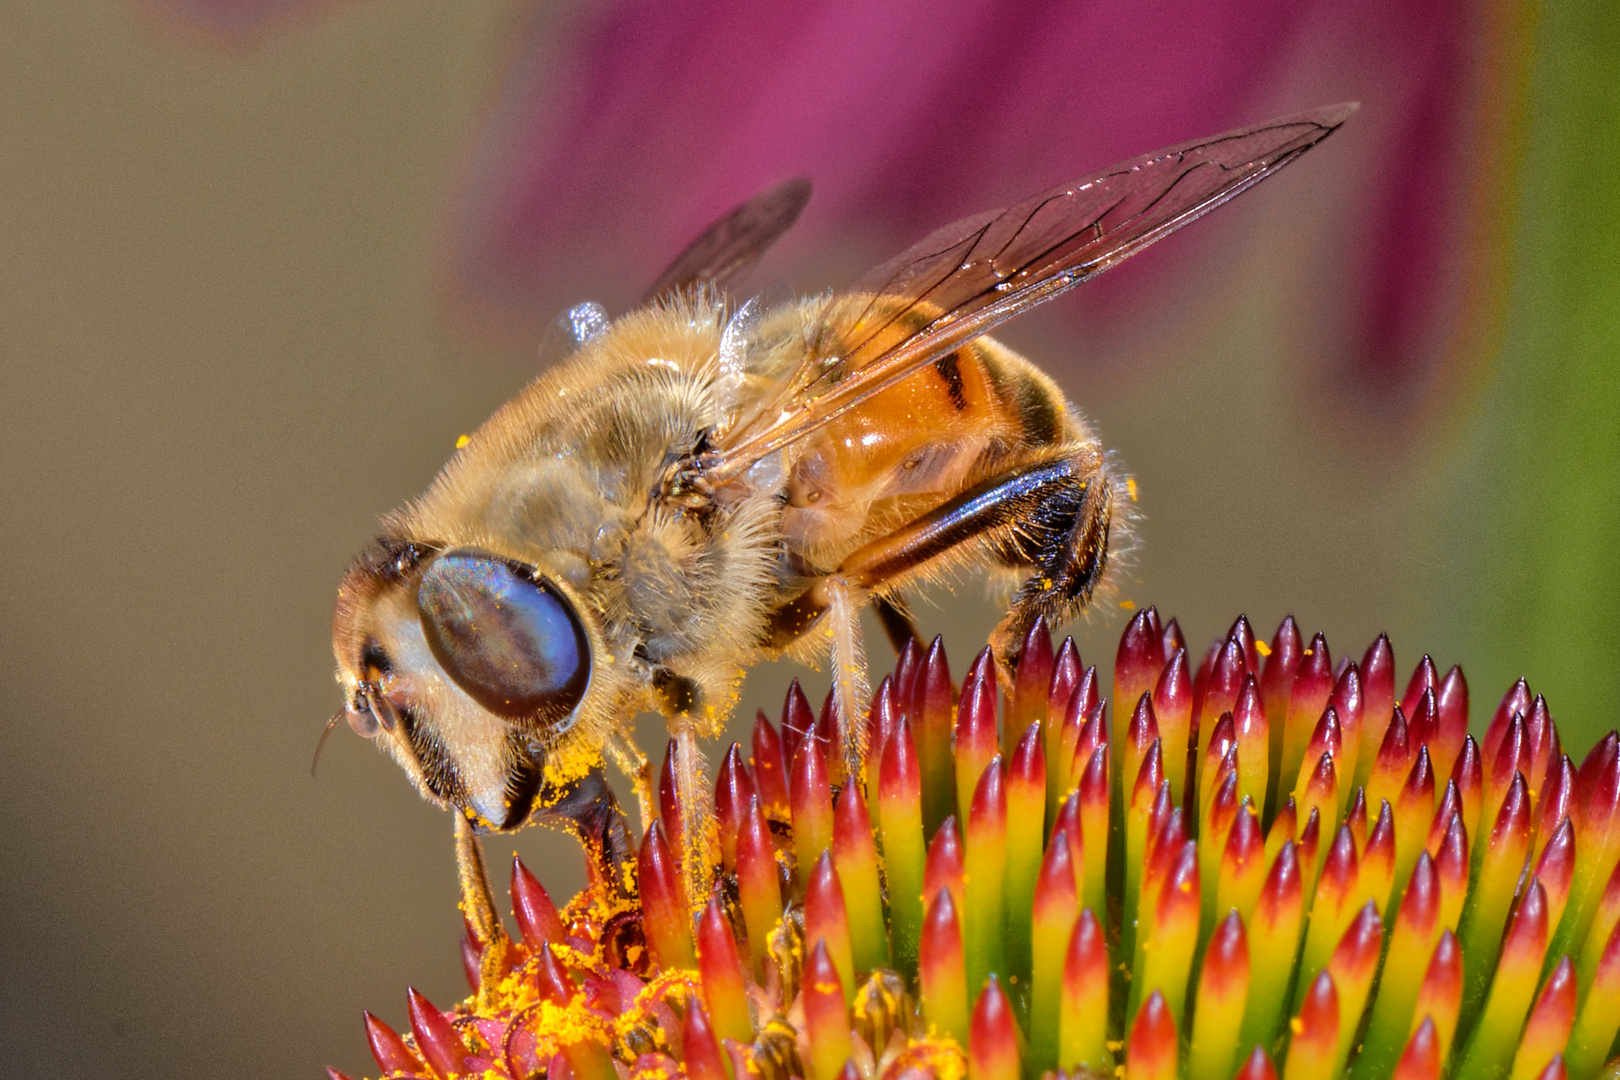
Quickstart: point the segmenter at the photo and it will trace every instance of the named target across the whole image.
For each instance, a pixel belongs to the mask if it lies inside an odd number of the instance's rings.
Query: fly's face
[[[525,823],[535,806],[550,754],[574,730],[591,687],[595,646],[578,601],[565,583],[537,568],[476,548],[442,548],[384,538],[355,560],[342,584],[333,628],[349,726],[388,749],[430,800],[457,808],[483,829],[511,830]]]

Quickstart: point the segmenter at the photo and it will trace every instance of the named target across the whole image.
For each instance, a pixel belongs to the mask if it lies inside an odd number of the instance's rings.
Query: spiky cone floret
[[[1132,1080],[1592,1080],[1614,1069],[1620,1021],[1620,736],[1612,732],[1578,763],[1565,753],[1546,701],[1516,682],[1470,737],[1467,681],[1424,657],[1401,688],[1388,639],[1335,663],[1326,641],[1285,620],[1267,646],[1242,618],[1204,653],[1189,652],[1178,625],[1147,609],[1133,617],[1119,644],[1110,700],[1071,640],[1054,647],[1042,625],[1031,631],[1009,686],[984,651],[955,686],[942,643],[908,648],[873,696],[865,773],[846,777],[833,708],[816,711],[795,682],[776,724],[760,713],[748,749],[733,745],[716,771],[713,816],[719,835],[706,848],[671,833],[691,819],[666,783],[638,850],[593,856],[590,887],[561,908],[519,862],[511,878],[515,936],[462,942],[474,996],[445,1013],[411,991],[404,1035],[366,1013],[365,1033],[383,1076],[504,1080],[1005,1080],[1114,1075]]]

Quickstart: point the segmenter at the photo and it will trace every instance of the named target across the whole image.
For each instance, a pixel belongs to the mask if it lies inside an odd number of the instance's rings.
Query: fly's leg
[[[593,886],[619,896],[630,895],[630,867],[634,854],[626,818],[608,781],[603,767],[598,766],[565,786],[547,789],[543,810],[537,810],[534,819],[560,826],[573,833],[586,850]]]
[[[506,969],[510,944],[496,910],[480,843],[472,825],[464,815],[457,813],[455,817],[455,845],[462,909],[480,950],[480,971],[478,991],[480,1007],[484,1007]]]
[[[1076,613],[1089,599],[1105,568],[1112,507],[1112,481],[1092,445],[1062,447],[1057,455],[1021,465],[975,485],[903,527],[851,553],[837,571],[869,589],[897,579],[963,544],[974,543],[987,558],[1010,568],[1033,570],[1017,591],[1009,611],[992,634],[991,645],[998,662],[1012,667],[1027,631],[1042,617],[1055,624]]]
[[[839,581],[851,592],[868,592],[898,583],[934,560],[968,551],[986,562],[1030,572],[990,641],[999,663],[1014,665],[1025,634],[1040,617],[1055,623],[1066,619],[1088,602],[1106,567],[1114,482],[1093,445],[1072,444],[974,485],[904,526],[852,552],[835,571],[771,615],[769,643],[780,647],[809,629],[832,607],[828,582]]]
[[[908,643],[915,643],[922,649],[925,644],[905,601],[898,594],[889,596],[881,595],[874,598],[873,606],[892,648],[898,657]]]
[[[657,804],[654,798],[653,773],[651,764],[629,736],[616,728],[604,743],[604,752],[621,772],[630,779],[637,797],[643,835],[658,819]]]
[[[842,745],[843,774],[847,781],[858,781],[861,775],[866,749],[866,725],[864,721],[870,696],[859,617],[866,593],[841,573],[822,579],[815,588],[827,602],[827,631],[829,635],[834,702]]]
[[[575,834],[586,850],[594,885],[618,896],[631,896],[629,863],[634,856],[624,816],[600,766],[565,787],[548,792],[544,810],[537,813],[535,819],[556,822]],[[481,1008],[489,1004],[488,998],[508,970],[511,944],[496,909],[481,845],[474,827],[464,814],[456,813],[455,819],[455,846],[462,910],[480,953],[478,995]]]
[[[718,836],[710,789],[705,780],[705,764],[692,719],[688,714],[680,714],[670,720],[672,735],[673,772],[681,832],[679,844],[687,902],[692,911],[698,910],[707,900],[712,883],[705,869],[718,864]]]
[[[671,696],[668,725],[672,738],[669,746],[680,835],[667,837],[683,867],[686,898],[695,911],[707,900],[710,883],[704,875],[704,868],[715,865],[718,843],[710,790],[705,780],[705,763],[698,743],[694,718],[685,709],[691,701]],[[626,733],[614,730],[604,745],[605,754],[631,779],[637,795],[643,835],[663,819],[654,789],[654,766]],[[626,866],[634,854],[627,837],[623,862]],[[623,832],[623,812],[618,815],[619,832]],[[628,869],[623,869],[619,878],[627,880]]]
[[[471,823],[463,814],[455,814],[455,846],[463,910],[471,927],[481,940],[486,942],[504,933],[495,906],[480,843]]]
[[[1114,478],[1101,468],[1089,472],[1055,476],[1046,498],[1042,498],[1008,535],[991,543],[997,558],[1009,567],[1034,569],[1018,588],[1008,611],[991,635],[990,644],[999,662],[1012,663],[1033,625],[1043,618],[1053,627],[1076,615],[1091,599],[1106,570],[1112,521]]]

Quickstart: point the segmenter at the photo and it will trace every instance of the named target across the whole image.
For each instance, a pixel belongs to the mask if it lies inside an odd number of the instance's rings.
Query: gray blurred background
[[[457,440],[535,373],[534,343],[463,333],[444,317],[436,268],[448,190],[488,109],[513,8],[501,2],[400,1],[340,8],[318,23],[238,51],[191,40],[131,5],[11,2],[0,15],[0,463],[0,808],[0,1076],[316,1077],[327,1063],[357,1076],[375,1072],[361,1034],[363,1006],[402,1027],[407,983],[445,1007],[464,995],[448,818],[419,800],[392,764],[340,727],[313,781],[309,763],[321,725],[338,705],[328,633],[335,581],[383,512],[422,489]],[[1005,336],[1057,376],[1141,483],[1140,543],[1114,597],[1075,630],[1085,659],[1108,669],[1127,600],[1177,615],[1198,651],[1242,612],[1268,637],[1286,612],[1357,656],[1380,630],[1391,633],[1404,676],[1439,620],[1412,602],[1449,554],[1413,531],[1435,489],[1446,430],[1387,432],[1371,412],[1344,419],[1292,373],[1300,277],[1326,273],[1308,251],[1346,228],[1335,195],[1356,152],[1353,127],[1210,222],[1204,244],[1173,238],[1140,261],[1197,259],[1196,284],[1155,291],[1103,345],[1085,346],[1058,315],[1033,314]],[[927,632],[946,632],[960,673],[996,616],[974,587],[918,609]],[[564,897],[583,877],[571,843],[536,829],[487,845],[499,878],[514,848]],[[815,289],[849,268],[828,254],[766,263],[759,277]],[[779,705],[788,671],[764,668],[750,678],[739,720]],[[646,282],[581,281],[558,302],[632,297]],[[660,747],[659,722],[642,718],[643,746]],[[1505,687],[1475,685],[1475,714]]]

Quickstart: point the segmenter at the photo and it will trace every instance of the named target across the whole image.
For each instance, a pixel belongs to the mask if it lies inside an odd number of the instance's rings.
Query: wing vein
[[[1355,109],[1354,104],[1333,106],[1161,150],[1040,193],[1003,210],[973,216],[934,232],[876,269],[823,308],[803,362],[771,402],[695,462],[716,487],[738,477],[755,462],[844,415],[914,371],[1022,311],[1104,271],[1268,177],[1338,129]],[[904,322],[921,312],[924,317],[910,332]]]

